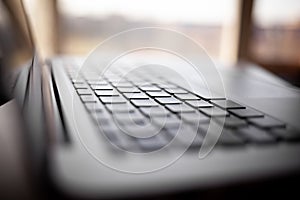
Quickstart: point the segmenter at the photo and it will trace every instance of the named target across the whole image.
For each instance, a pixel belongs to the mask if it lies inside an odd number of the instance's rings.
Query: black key
[[[218,142],[216,143],[227,146],[238,145],[242,145],[244,144],[244,140],[241,138],[235,135],[231,132],[228,130],[223,129],[221,134],[219,138],[218,137]]]
[[[231,100],[212,100],[211,102],[216,105],[224,109],[242,109],[246,107],[244,106],[243,106]]]
[[[246,121],[241,119],[234,116],[228,116],[230,117],[226,117],[224,122],[224,126],[230,128],[235,128],[247,126],[247,122]],[[216,118],[214,119],[218,122],[222,122],[223,120],[220,118]]]
[[[197,96],[193,94],[189,93],[190,94],[175,94],[175,95],[178,99],[185,100],[199,100],[201,99]]]
[[[113,87],[109,85],[91,85],[91,88],[94,90],[113,90]]]
[[[175,139],[175,142],[179,142],[178,143],[181,147],[188,148],[186,147],[191,148],[199,147],[202,145],[203,141],[203,137],[196,133],[198,131],[188,126],[183,125],[179,127],[181,128],[177,128],[167,129],[167,130],[170,136]]]
[[[235,115],[236,115],[241,118],[247,118],[262,117],[264,116],[264,114],[258,111],[254,110],[250,108],[245,108],[247,109],[237,109],[229,110],[229,112],[234,114]]]
[[[150,87],[154,86],[152,83],[145,80],[137,80],[133,81],[134,85],[146,87]]]
[[[146,107],[159,106],[157,105],[159,104],[154,101],[149,99],[147,100],[131,100],[132,104],[138,107]]]
[[[276,119],[272,118],[268,116],[266,116],[262,118],[252,118],[248,119],[249,122],[261,128],[272,128],[281,127],[285,127],[285,123],[282,122]]]
[[[199,124],[194,128],[197,128],[197,131],[198,135],[199,135],[204,138],[206,135],[208,131],[208,129],[210,125],[210,123],[202,123],[204,124]]]
[[[118,91],[114,90],[95,90],[95,94],[98,96],[119,96],[119,95]]]
[[[271,143],[276,141],[276,138],[266,132],[265,130],[259,129],[253,126],[248,126],[250,127],[244,128],[239,129],[235,132],[239,135],[247,140],[247,141],[257,143]]]
[[[140,90],[138,88],[134,87],[122,87],[117,89],[119,90],[119,91],[123,93],[140,93]]]
[[[171,97],[171,95],[163,91],[158,91],[160,92],[147,92],[148,95],[152,97]]]
[[[132,125],[133,127],[139,125],[143,125],[147,123],[148,119],[140,113],[138,112],[135,112],[131,113],[113,113],[113,119],[124,125]]]
[[[91,95],[80,95],[81,100],[84,102],[96,102],[97,100],[95,96]]]
[[[202,99],[209,100],[224,100],[227,98],[223,97],[225,96],[219,95],[210,91],[203,89],[198,90],[200,89],[197,90],[197,95],[201,97]]]
[[[209,123],[210,119],[209,117],[199,112],[196,112],[192,113],[181,113],[180,115],[181,119],[187,122],[188,123],[194,124],[205,123]]]
[[[72,79],[72,81],[71,79],[72,83],[75,83],[73,84],[77,83],[81,83],[81,84],[85,83],[85,80],[83,79]]]
[[[101,128],[105,138],[109,141],[106,142],[111,145],[117,146],[119,148],[128,150],[132,145],[131,146],[132,140],[131,142],[130,137],[122,133],[121,132],[119,129],[111,129],[110,126],[106,126]],[[115,148],[117,147],[112,147]]]
[[[88,89],[77,89],[77,93],[80,95],[90,95],[93,93]]]
[[[79,89],[87,89],[88,87],[88,85],[83,83],[74,83],[74,88]]]
[[[140,109],[142,113],[143,113],[147,116],[152,117],[163,117],[169,115],[170,115],[170,111],[169,111],[166,109],[162,107],[141,107]]]
[[[168,88],[170,89],[165,89],[168,93],[173,94],[188,94],[188,91],[184,90],[180,88]]]
[[[143,120],[144,124],[138,124],[134,122],[132,124],[132,122],[121,127],[122,131],[126,133],[124,134],[127,134],[136,138],[148,138],[153,136],[159,133],[160,132],[160,128],[159,127],[152,125],[154,124],[149,124],[147,121]]]
[[[119,132],[119,130],[118,129],[114,129],[108,126],[104,126],[106,127],[101,127],[102,131],[103,135],[104,133],[104,137],[106,137],[109,141],[110,142],[115,142],[119,140],[119,135],[115,133]]]
[[[96,121],[97,125],[100,125],[101,127],[106,126],[110,126],[111,124],[112,119],[111,119],[110,115],[106,112],[97,113],[99,112],[95,113],[91,113],[93,114],[91,115],[94,120]]]
[[[279,137],[281,139],[289,141],[299,141],[300,139],[300,131],[295,129],[291,127],[287,127],[285,128],[278,128],[271,130],[271,133],[277,137]]]
[[[133,84],[129,82],[116,82],[112,83],[112,85],[118,88],[124,88],[133,87]]]
[[[199,111],[211,117],[224,117],[229,115],[229,113],[225,110],[223,110],[217,107],[214,107],[210,108],[199,108]]]
[[[93,85],[108,85],[108,82],[104,80],[88,80],[88,82],[87,80],[88,84]]]
[[[158,87],[165,89],[174,89],[179,87],[173,84],[167,84],[169,83],[165,84],[158,84]]]
[[[199,136],[201,135],[196,135],[192,143],[189,147],[190,148],[198,148],[202,146],[203,142],[203,137]]]
[[[137,139],[137,141],[141,148],[147,150],[153,151],[158,150],[162,148],[168,144],[168,140],[167,140],[162,136],[158,135],[148,138],[141,138]]]
[[[214,106],[210,103],[202,100],[189,100],[191,101],[186,101],[186,103],[195,108],[207,108],[212,107]]]
[[[85,103],[85,105],[88,111],[93,112],[101,112],[105,109],[103,105],[99,103]]]
[[[117,75],[111,75],[113,76],[106,77],[109,82],[114,84],[121,83],[127,83],[128,81],[128,80],[121,78]]]
[[[161,89],[159,87],[155,86],[140,86],[140,89],[144,91],[161,91]]]
[[[125,80],[123,79],[118,75],[115,74],[111,72],[105,72],[104,78],[110,82],[117,82]]]
[[[169,129],[175,128],[179,128],[182,123],[182,121],[176,117],[172,116],[170,117],[165,117],[161,119],[162,118],[153,118],[153,122],[162,128],[168,128],[166,129],[170,128]]]
[[[217,140],[217,144],[233,146],[231,145],[240,145],[244,143],[244,142],[243,138],[239,137],[236,135],[229,129],[224,128],[219,126],[220,125],[213,122],[210,123],[202,124],[201,123],[198,127],[198,133],[203,137],[207,137],[208,141],[206,142],[210,142],[210,140]],[[218,132],[214,132],[214,128],[221,128],[221,132],[219,136],[217,133]]]
[[[131,113],[135,111],[137,109],[130,104],[106,104],[107,109],[111,112],[114,113]]]
[[[146,94],[142,93],[124,93],[124,96],[128,99],[149,99],[149,98]]]
[[[162,104],[181,104],[182,102],[175,98],[171,97],[167,98],[156,98],[157,101]]]
[[[108,104],[122,104],[126,103],[126,100],[122,97],[118,96],[114,97],[114,96],[112,97],[99,97],[99,98],[103,103]]]
[[[186,112],[184,113],[189,112],[195,112],[195,109],[187,105],[183,104],[173,104],[175,105],[171,104],[173,105],[167,105],[165,106],[173,112],[178,113]]]
[[[235,135],[231,132],[227,130],[223,129],[221,134],[219,135],[218,135],[213,132],[208,132],[207,133],[209,124],[204,124],[206,125],[200,125],[198,128],[198,134],[195,138],[194,142],[192,143],[190,147],[197,146],[195,147],[199,146],[198,147],[202,145],[204,141],[204,136],[206,136],[206,134],[210,134],[207,139],[209,140],[205,142],[212,142],[212,139],[216,139],[217,143],[218,144],[226,146],[239,146],[244,144],[244,140],[241,138]],[[174,133],[173,133],[174,135],[176,134]]]
[[[98,71],[99,70],[88,70],[90,71],[86,71],[85,70],[84,75],[88,80],[93,81],[105,80],[107,78],[102,75],[104,74],[103,73],[99,74]],[[106,77],[107,74],[111,75],[111,71],[106,71],[105,74]]]

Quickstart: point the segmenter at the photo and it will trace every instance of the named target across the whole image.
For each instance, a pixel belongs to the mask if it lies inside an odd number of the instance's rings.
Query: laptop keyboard
[[[175,137],[180,126],[187,131],[197,129],[197,135],[190,147],[190,149],[201,146],[211,120],[218,124],[222,122],[221,117],[225,117],[225,121],[221,136],[218,139],[217,146],[243,146],[251,144],[272,144],[287,141],[298,141],[300,138],[300,133],[292,127],[255,109],[246,106],[234,101],[221,97],[197,94],[190,91],[166,80],[153,81],[139,77],[129,78],[120,78],[117,73],[110,76],[96,78],[88,73],[76,74],[73,68],[69,67],[66,70],[74,87],[82,102],[92,118],[112,144],[117,146],[126,150],[139,151],[151,151],[159,149],[166,145]],[[124,132],[137,134],[142,133],[147,135],[156,132],[160,134],[145,138],[137,138]],[[178,142],[179,146],[185,142],[184,137],[180,137]]]

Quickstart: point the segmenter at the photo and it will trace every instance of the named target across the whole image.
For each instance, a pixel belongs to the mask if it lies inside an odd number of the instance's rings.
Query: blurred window
[[[300,43],[300,0],[258,0],[254,3],[252,38],[251,37],[250,55],[254,60],[264,65],[269,67],[272,71],[277,72],[283,71],[286,72],[288,67],[293,68],[300,68],[300,53],[299,49]]]
[[[216,0],[181,0],[177,1],[171,0],[109,0],[95,0],[91,1],[81,0],[58,0],[59,26],[59,45],[60,53],[87,53],[103,40],[112,35],[125,30],[133,28],[154,26],[159,27],[170,28],[182,32],[186,34],[201,44],[208,52],[211,56],[219,58],[220,54],[221,38],[223,28],[232,24],[235,18],[234,11],[237,0],[226,0],[222,1]]]

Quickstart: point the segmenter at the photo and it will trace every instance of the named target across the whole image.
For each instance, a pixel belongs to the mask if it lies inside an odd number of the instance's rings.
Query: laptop
[[[189,191],[204,191],[212,189],[257,182],[299,173],[300,133],[299,117],[300,111],[300,90],[282,80],[250,63],[244,63],[232,68],[223,68],[201,53],[184,35],[175,31],[158,28],[149,28],[129,30],[113,36],[85,57],[64,56],[42,59],[36,49],[24,14],[27,28],[24,32],[31,46],[25,49],[30,59],[12,72],[15,76],[9,76],[12,84],[7,88],[22,108],[24,121],[28,128],[28,139],[32,161],[32,166],[36,174],[42,175],[56,191],[69,197],[84,198],[138,198],[171,194]],[[134,48],[123,40],[150,32],[159,34],[163,41],[150,45],[144,45],[142,49]],[[194,55],[171,51],[178,41],[182,41],[196,49]],[[110,44],[123,45],[125,49],[108,51]],[[148,44],[153,41],[142,38],[141,44]],[[162,48],[166,39],[171,50]],[[25,48],[11,48],[10,55],[16,51]]]

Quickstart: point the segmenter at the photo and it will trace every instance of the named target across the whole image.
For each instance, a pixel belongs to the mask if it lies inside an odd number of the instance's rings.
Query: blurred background
[[[58,54],[74,54],[85,55],[106,38],[112,35],[128,29],[151,26],[169,28],[184,33],[202,45],[212,57],[228,66],[233,66],[237,61],[244,60],[250,61],[260,65],[295,85],[300,86],[300,52],[299,48],[300,42],[300,0],[225,0],[221,1],[215,0],[180,0],[176,1],[168,0],[112,0],[108,1],[102,0],[24,0],[26,8],[29,12],[36,38],[40,51],[47,56]],[[156,35],[149,35],[146,37],[160,37]]]

